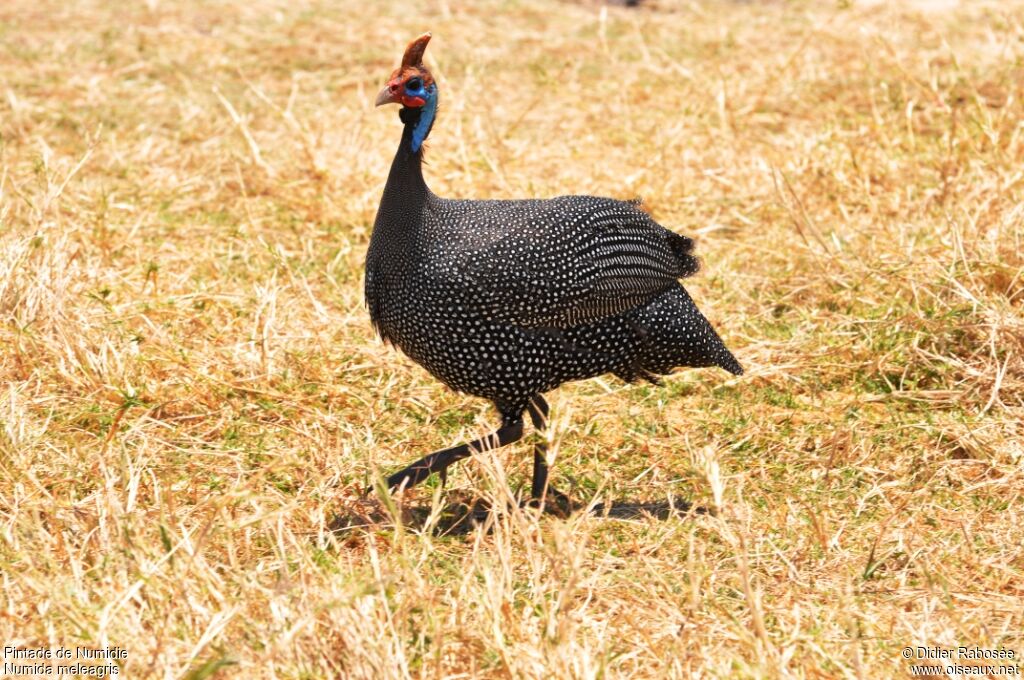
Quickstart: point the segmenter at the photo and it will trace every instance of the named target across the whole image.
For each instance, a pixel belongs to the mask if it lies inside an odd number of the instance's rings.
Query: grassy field
[[[541,0],[367,4],[351,1],[89,2],[7,0],[0,13],[0,646],[124,648],[121,678],[760,677],[906,678],[903,647],[972,645],[1024,652],[1024,8],[1022,2],[651,2],[640,10]],[[657,221],[698,239],[705,269],[686,285],[749,372],[682,371],[660,388],[596,379],[552,392],[554,482],[581,502],[683,500],[717,513],[623,521],[580,512],[566,520],[510,509],[468,536],[438,536],[421,523],[332,533],[335,518],[382,501],[358,499],[366,483],[430,451],[491,431],[497,419],[486,402],[450,392],[372,333],[363,301],[362,266],[375,211],[401,128],[395,111],[371,106],[407,41],[426,29],[435,33],[426,58],[440,80],[442,109],[429,144],[428,184],[440,195],[454,197],[642,196]],[[528,481],[531,440],[454,468],[447,493],[500,501]],[[441,507],[446,499],[435,482],[405,495],[406,505]]]

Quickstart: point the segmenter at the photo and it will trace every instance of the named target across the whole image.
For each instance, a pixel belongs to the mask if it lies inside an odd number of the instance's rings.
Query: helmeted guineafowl
[[[371,317],[377,331],[450,388],[492,400],[502,418],[501,427],[490,436],[428,455],[387,479],[389,489],[413,485],[480,449],[508,444],[523,437],[523,412],[528,412],[536,429],[544,428],[549,410],[542,394],[564,383],[610,373],[628,381],[643,379],[656,383],[659,376],[679,367],[719,366],[738,376],[743,370],[678,281],[698,271],[692,240],[661,227],[634,203],[591,196],[565,196],[547,200],[453,200],[438,198],[426,187],[422,172],[423,145],[438,111],[438,85],[421,60],[430,38],[429,32],[410,43],[400,64],[376,99],[377,106],[398,102],[404,129],[379,206],[366,261],[365,293]],[[563,496],[547,486],[548,469],[543,445],[534,450],[533,497]]]

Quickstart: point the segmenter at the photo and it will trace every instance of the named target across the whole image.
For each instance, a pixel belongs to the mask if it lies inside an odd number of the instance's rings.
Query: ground
[[[976,646],[1024,653],[1024,436],[1024,4],[1017,2],[646,2],[639,9],[541,0],[405,3],[279,1],[75,2],[8,0],[0,8],[0,642],[27,648],[121,647],[118,675],[131,678],[522,677],[907,677],[904,647]],[[427,29],[435,34],[426,56],[440,81],[442,109],[429,143],[427,182],[442,196],[512,198],[586,193],[643,199],[657,221],[696,239],[704,267],[686,286],[748,371],[739,379],[719,370],[683,370],[658,387],[597,378],[552,392],[554,481],[582,502],[675,502],[712,512],[621,520],[581,512],[566,520],[511,508],[469,535],[434,536],[431,522],[332,531],[360,503],[364,486],[427,452],[478,436],[497,424],[488,403],[449,391],[373,334],[362,298],[362,267],[375,211],[400,131],[396,110],[371,105],[407,41]],[[531,440],[458,464],[443,495],[436,480],[400,499],[407,508],[467,495],[501,502],[528,481]]]

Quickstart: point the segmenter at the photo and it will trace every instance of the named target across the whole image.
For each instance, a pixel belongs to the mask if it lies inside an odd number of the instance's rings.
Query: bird
[[[375,105],[398,104],[403,129],[376,215],[365,262],[365,298],[372,324],[383,340],[394,345],[450,389],[492,401],[500,417],[501,427],[486,437],[431,453],[385,479],[389,493],[410,487],[438,472],[444,484],[448,466],[477,452],[510,444],[524,437],[524,413],[539,433],[545,429],[550,412],[544,394],[565,383],[612,373],[626,382],[646,381],[660,385],[660,377],[682,367],[720,367],[737,376],[744,371],[679,281],[699,271],[693,240],[661,226],[635,201],[572,194],[548,199],[498,200],[447,199],[436,196],[427,186],[423,175],[424,143],[439,115],[439,84],[422,60],[431,35],[428,31],[412,41],[376,99]],[[529,504],[569,505],[569,497],[550,485],[546,445],[535,445]]]

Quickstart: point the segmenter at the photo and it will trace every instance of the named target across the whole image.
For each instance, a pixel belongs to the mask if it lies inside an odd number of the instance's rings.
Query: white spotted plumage
[[[659,226],[634,203],[590,196],[568,196],[546,200],[447,200],[431,194],[422,177],[421,150],[412,151],[411,131],[420,116],[416,109],[402,109],[405,130],[378,211],[366,263],[366,298],[377,330],[449,387],[492,400],[503,415],[521,414],[531,398],[566,382],[612,373],[626,380],[652,379],[677,367],[718,365],[737,375],[743,370],[677,280],[696,272],[699,263],[691,254],[692,241]]]

